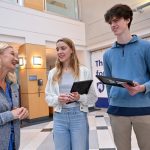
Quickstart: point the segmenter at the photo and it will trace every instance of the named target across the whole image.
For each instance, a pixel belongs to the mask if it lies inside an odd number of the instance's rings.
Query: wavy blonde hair
[[[73,75],[75,79],[78,78],[79,78],[79,62],[76,52],[75,46],[72,40],[71,40],[67,38],[63,38],[59,39],[56,43],[57,44],[59,42],[63,42],[67,44],[72,50],[72,53],[70,59],[70,66],[72,70]],[[57,58],[55,65],[56,69],[56,71],[53,77],[53,82],[59,82],[61,78],[63,69],[63,63]]]
[[[5,42],[1,42],[0,40],[0,55],[2,55],[5,50],[9,48],[14,48],[12,46]],[[14,72],[15,73],[9,72],[8,72],[6,76],[6,79],[10,80],[11,82],[16,83],[17,82],[16,73]],[[0,61],[0,69],[1,67],[1,59]]]

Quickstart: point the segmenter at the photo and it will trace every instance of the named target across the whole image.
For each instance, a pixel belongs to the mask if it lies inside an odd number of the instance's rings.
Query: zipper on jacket
[[[124,57],[124,56],[125,50],[124,52],[125,48],[125,45],[127,44],[120,44],[116,42],[116,47],[122,48],[122,57]]]
[[[122,45],[122,57],[124,57],[124,49],[125,45]]]

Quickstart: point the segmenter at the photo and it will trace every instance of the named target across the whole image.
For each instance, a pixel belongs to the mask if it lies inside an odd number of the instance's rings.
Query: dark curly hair
[[[129,29],[133,18],[133,12],[131,8],[127,5],[122,4],[119,4],[115,5],[106,12],[104,16],[106,22],[110,24],[114,16],[115,17],[119,19],[120,18],[124,18],[125,20],[130,19],[130,21],[128,25],[128,27]]]

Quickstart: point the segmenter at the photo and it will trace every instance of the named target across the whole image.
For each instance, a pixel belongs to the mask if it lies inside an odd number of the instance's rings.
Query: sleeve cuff
[[[144,86],[145,86],[145,90],[144,92],[146,95],[149,91],[150,93],[150,84],[149,83],[145,83]]]

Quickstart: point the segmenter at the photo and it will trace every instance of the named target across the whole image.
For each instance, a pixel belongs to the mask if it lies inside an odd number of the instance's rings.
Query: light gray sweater
[[[15,146],[16,150],[20,149],[19,148],[20,142],[20,124],[19,120],[14,120],[14,118],[11,111],[11,107],[8,101],[7,100],[6,96],[3,91],[1,87],[0,90],[0,150],[8,150],[9,143],[11,131],[11,121],[13,121],[14,128],[15,140]],[[19,103],[18,102],[19,98],[18,87],[16,84],[11,84],[11,88],[12,96],[13,107],[18,107]]]

